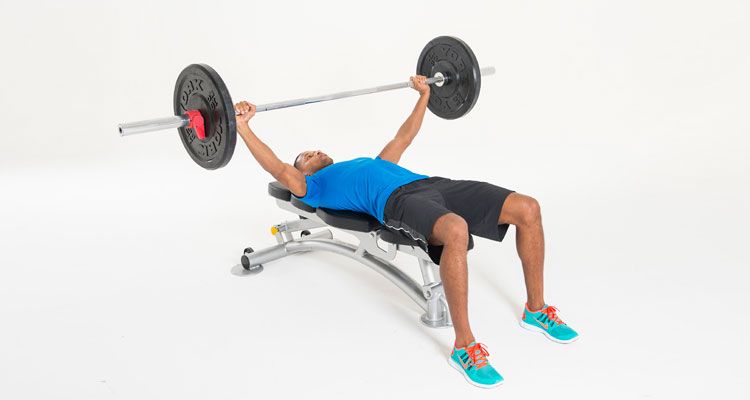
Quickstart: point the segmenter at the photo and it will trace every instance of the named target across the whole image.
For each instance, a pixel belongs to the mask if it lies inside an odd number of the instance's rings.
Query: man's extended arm
[[[237,123],[237,131],[259,164],[277,180],[287,187],[296,197],[303,197],[306,193],[306,182],[303,174],[293,166],[283,162],[274,154],[272,150],[255,135],[248,125],[248,121],[252,118],[255,113],[255,106],[246,102],[240,102],[235,107],[236,111],[241,114],[236,117]]]
[[[398,163],[404,151],[410,144],[419,131],[422,123],[429,99],[430,93],[430,88],[425,82],[425,76],[417,76],[411,78],[414,85],[414,89],[420,93],[420,97],[410,115],[402,125],[395,136],[384,148],[379,155],[383,159],[390,161],[394,163]]]

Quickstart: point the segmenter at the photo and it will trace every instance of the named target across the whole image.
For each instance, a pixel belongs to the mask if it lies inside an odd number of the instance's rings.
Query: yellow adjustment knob
[[[276,235],[279,231],[277,227],[276,226],[272,226],[271,229],[271,233],[272,235]]]

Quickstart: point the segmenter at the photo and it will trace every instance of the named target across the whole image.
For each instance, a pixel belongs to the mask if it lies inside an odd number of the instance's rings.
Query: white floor
[[[348,1],[56,1],[0,2],[0,224],[0,399],[121,399],[412,398],[425,395],[441,398],[566,399],[747,399],[750,317],[745,304],[749,283],[750,172],[750,4],[747,0],[525,1]],[[470,257],[470,317],[475,334],[489,348],[491,361],[506,378],[506,385],[488,392],[471,386],[445,362],[454,338],[451,330],[430,330],[419,323],[419,308],[380,275],[351,260],[331,254],[309,254],[271,262],[259,276],[238,279],[229,272],[247,245],[260,248],[274,243],[269,226],[295,216],[277,208],[265,191],[269,178],[240,143],[228,167],[206,172],[190,161],[174,131],[120,138],[114,127],[120,122],[171,115],[175,77],[190,63],[208,63],[220,73],[234,98],[259,104],[403,81],[413,72],[420,51],[430,39],[453,34],[472,46],[481,66],[496,66],[497,74],[482,79],[480,99],[467,117],[447,122],[429,113],[401,164],[419,173],[492,182],[536,197],[542,206],[547,241],[546,294],[583,338],[570,346],[556,344],[517,326],[525,293],[512,230],[503,244],[478,239]],[[322,149],[337,161],[378,154],[414,107],[416,92],[404,90],[259,114],[251,123],[259,137],[287,163],[302,150]],[[398,262],[409,274],[419,274],[416,261],[400,256]]]
[[[148,173],[135,163],[104,163],[95,171],[84,165],[64,165],[56,170],[21,169],[4,173],[0,266],[0,398],[132,399],[291,397],[375,398],[423,395],[486,397],[488,392],[470,386],[444,361],[453,339],[451,330],[432,330],[419,325],[417,306],[381,276],[348,259],[331,254],[298,255],[271,263],[259,276],[240,278],[228,273],[246,244],[260,248],[274,243],[269,226],[294,216],[277,208],[265,192],[265,177],[254,173],[242,183],[242,166],[213,175],[180,171],[190,162],[183,160]],[[747,319],[743,303],[747,277],[747,255],[738,247],[743,239],[721,243],[709,225],[664,221],[659,225],[630,222],[628,209],[621,216],[599,213],[607,200],[593,200],[588,206],[589,219],[566,217],[566,198],[545,206],[548,242],[547,299],[562,309],[563,318],[583,334],[579,342],[561,346],[522,329],[516,324],[525,297],[511,232],[503,245],[479,239],[470,255],[470,316],[477,337],[489,347],[491,361],[508,381],[493,394],[509,398],[547,398],[553,393],[561,398],[741,398],[746,396]],[[410,275],[418,274],[417,262],[401,255],[398,261]],[[194,184],[215,194],[203,194]]]

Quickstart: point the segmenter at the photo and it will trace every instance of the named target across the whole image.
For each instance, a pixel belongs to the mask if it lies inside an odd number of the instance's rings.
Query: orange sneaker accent
[[[549,319],[553,321],[557,324],[561,325],[565,323],[557,316],[558,309],[553,306],[547,306],[547,307],[541,310],[541,312],[545,314]]]
[[[486,357],[489,356],[489,353],[482,343],[475,343],[475,346],[469,346],[466,350],[477,369],[480,369],[488,365],[488,361]]]

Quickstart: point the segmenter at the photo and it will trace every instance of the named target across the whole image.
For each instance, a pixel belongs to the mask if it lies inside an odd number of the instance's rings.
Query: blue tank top
[[[362,157],[347,161],[335,163],[323,168],[312,175],[305,177],[307,188],[306,194],[298,199],[313,207],[321,207],[333,209],[357,211],[371,215],[382,223],[385,205],[391,193],[399,187],[417,180],[429,178],[428,176],[414,173],[398,165],[378,157],[374,158]]]

